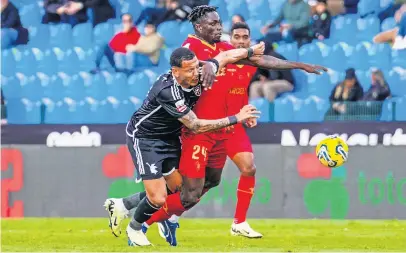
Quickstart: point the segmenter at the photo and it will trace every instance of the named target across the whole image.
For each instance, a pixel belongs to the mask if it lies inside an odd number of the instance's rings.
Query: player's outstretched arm
[[[184,125],[195,133],[203,133],[212,131],[227,127],[244,121],[251,118],[258,118],[260,113],[254,106],[250,105],[246,105],[241,109],[239,113],[233,116],[228,117],[220,119],[213,120],[199,119],[193,111],[190,111],[185,115],[179,119]]]
[[[219,69],[223,68],[225,65],[235,63],[239,61],[248,57],[257,56],[263,55],[265,49],[265,45],[263,41],[258,44],[254,45],[250,47],[252,56],[248,54],[250,54],[248,49],[244,48],[234,49],[226,51],[220,53],[215,57],[213,58],[216,59],[219,63]]]
[[[271,69],[279,69],[283,70],[292,69],[300,69],[305,71],[309,73],[312,73],[320,75],[322,71],[327,72],[327,68],[323,67],[323,66],[307,64],[299,62],[293,62],[280,59],[272,56],[266,55],[260,56],[254,56],[249,59],[245,59],[238,61],[239,64],[252,65],[260,68]]]

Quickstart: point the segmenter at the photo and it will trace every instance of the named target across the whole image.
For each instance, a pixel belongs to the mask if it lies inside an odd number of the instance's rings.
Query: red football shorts
[[[179,172],[184,176],[191,178],[205,178],[205,171],[206,167],[219,169],[223,169],[227,156],[233,158],[237,153],[244,152],[252,152],[252,146],[249,138],[241,124],[235,126],[233,131],[229,133],[220,132],[201,134],[193,134],[186,132],[182,132],[182,150],[179,168]]]

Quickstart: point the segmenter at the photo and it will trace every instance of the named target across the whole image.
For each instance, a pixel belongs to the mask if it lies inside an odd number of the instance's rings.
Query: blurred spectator
[[[271,102],[280,94],[288,91],[292,91],[294,87],[294,79],[291,70],[275,70],[259,69],[255,75],[252,80],[249,90],[250,97],[251,99],[262,97],[267,98]],[[266,50],[265,54],[281,59],[286,60],[283,56],[279,54],[274,51],[272,45],[269,45],[269,43],[266,43]]]
[[[279,15],[271,24],[264,26],[260,31],[267,36],[263,39],[269,42],[277,42],[282,40],[289,41],[295,40],[299,41],[304,38],[308,38],[309,34],[310,7],[307,3],[302,0],[287,0],[283,5]],[[269,29],[274,27],[280,25],[279,31],[272,31],[268,33]]]
[[[390,95],[390,90],[388,85],[381,70],[374,70],[371,75],[371,86],[369,90],[364,94],[363,99],[365,101],[382,101],[389,97]]]
[[[398,27],[392,29],[387,31],[384,31],[376,35],[372,40],[376,43],[389,43],[393,44],[395,50],[396,49],[405,49],[406,47],[406,38],[405,40],[406,32],[406,4],[403,4],[396,12],[394,18],[398,25]]]
[[[81,0],[83,3],[81,7],[84,8],[89,8],[94,11],[93,12],[93,25],[96,26],[97,24],[105,22],[112,18],[115,18],[115,12],[109,1],[110,0]]]
[[[345,15],[346,14],[357,14],[358,12],[358,4],[360,0],[344,0]]]
[[[143,54],[148,56],[152,64],[154,65],[158,64],[160,55],[160,50],[162,47],[164,43],[164,39],[156,32],[156,28],[155,25],[151,24],[147,24],[144,28],[144,32],[145,36],[142,35],[136,44],[130,44],[126,46],[126,48],[127,52],[131,52]]]
[[[73,26],[80,23],[84,23],[88,21],[87,12],[87,8],[80,2],[74,2],[67,0],[44,0],[45,13],[41,22],[45,24],[52,23],[67,23]]]
[[[389,4],[387,8],[386,8],[378,14],[378,18],[379,18],[381,22],[387,18],[389,17],[393,17],[398,10],[400,9],[403,4],[406,4],[406,0],[395,0],[394,2]]]
[[[185,21],[188,15],[192,9],[195,5],[194,1],[190,0],[166,0],[165,8],[159,7],[152,7],[154,8],[149,7],[144,9],[135,23],[137,25],[144,21],[149,24],[152,24],[156,26],[166,21],[175,21],[173,20],[181,21]]]
[[[363,94],[363,90],[356,76],[355,72],[356,71],[352,68],[346,70],[345,80],[337,85],[332,92],[330,96],[330,100],[332,105],[326,115],[326,119],[333,118],[338,115],[348,114],[352,112],[351,107],[347,107],[347,104],[344,102],[351,102],[358,101],[362,98]]]
[[[327,38],[329,38],[330,34],[331,18],[331,16],[327,8],[325,1],[319,1],[316,6],[315,9],[316,9],[316,13],[312,16],[312,33],[314,38],[319,40],[323,40]]]
[[[21,23],[19,13],[16,7],[8,0],[1,0],[1,48],[4,49],[20,44],[27,44],[28,40],[28,30],[23,27]]]
[[[1,125],[7,124],[7,118],[5,105],[4,98],[2,90],[1,91],[1,102],[0,100],[1,104]]]
[[[127,54],[127,45],[136,45],[139,40],[141,35],[137,29],[133,24],[133,17],[129,14],[122,14],[122,22],[123,30],[115,35],[108,44],[101,48],[96,57],[96,69],[91,71],[92,73],[96,73],[100,71],[100,65],[102,60],[105,55],[109,62],[113,67],[117,71],[125,71],[132,68],[133,61],[132,60],[132,54]],[[127,64],[123,65],[124,64],[116,64],[115,57],[115,53],[127,55]]]
[[[231,27],[236,23],[245,23],[245,20],[243,16],[239,14],[236,14],[232,16],[231,23]],[[221,41],[227,41],[229,42],[231,38],[230,35],[231,37],[230,31],[223,30],[222,37],[221,36]],[[226,28],[224,25],[223,28]]]

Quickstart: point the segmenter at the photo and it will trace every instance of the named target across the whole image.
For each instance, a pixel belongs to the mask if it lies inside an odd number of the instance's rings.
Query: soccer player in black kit
[[[135,112],[126,126],[127,144],[138,173],[142,178],[147,195],[141,200],[127,229],[128,242],[129,246],[146,246],[151,244],[141,230],[142,223],[149,219],[152,214],[161,208],[165,202],[167,194],[167,188],[164,176],[169,174],[178,167],[181,152],[180,129],[184,126],[197,133],[202,133],[216,130],[236,124],[251,118],[257,118],[260,112],[252,105],[245,105],[239,113],[226,118],[210,120],[199,119],[192,110],[202,91],[201,74],[206,85],[214,81],[217,70],[230,63],[249,57],[262,54],[264,49],[263,42],[248,49],[236,49],[224,52],[205,62],[200,62],[192,51],[186,48],[178,48],[172,54],[170,59],[171,71],[160,76],[151,88],[140,109]],[[108,199],[105,204],[110,216],[110,224],[113,234],[117,236],[120,232],[117,226],[128,213],[125,202]]]

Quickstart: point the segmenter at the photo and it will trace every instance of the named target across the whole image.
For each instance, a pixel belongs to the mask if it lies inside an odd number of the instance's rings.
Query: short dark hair
[[[188,16],[188,20],[193,24],[199,23],[200,22],[202,17],[204,17],[207,13],[216,12],[218,8],[213,6],[204,5],[200,5],[192,9],[191,13]]]
[[[176,49],[172,52],[172,53],[170,57],[170,63],[171,67],[182,67],[182,62],[186,60],[187,61],[191,60],[195,57],[195,53],[189,49],[187,48],[181,47]]]
[[[231,28],[231,33],[236,29],[247,29],[249,32],[250,34],[250,27],[248,26],[249,25],[243,22],[238,22],[234,24],[233,24]]]

